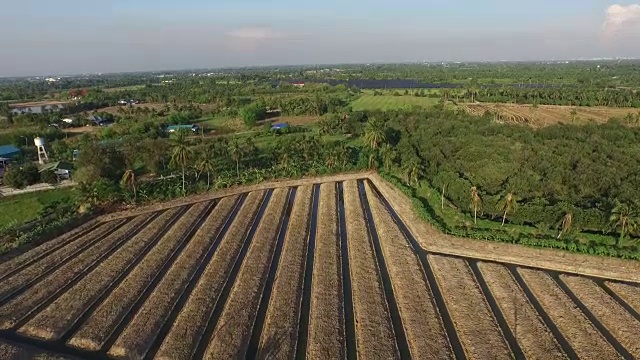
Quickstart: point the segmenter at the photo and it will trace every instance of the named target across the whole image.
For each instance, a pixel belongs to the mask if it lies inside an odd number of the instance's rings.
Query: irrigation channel
[[[0,350],[5,343],[82,359],[191,359],[233,357],[248,358],[318,358],[320,353],[332,358],[357,359],[375,351],[380,357],[401,359],[416,358],[584,358],[587,353],[599,358],[640,358],[640,348],[633,335],[640,327],[640,284],[636,284],[457,256],[424,250],[401,216],[371,180],[361,179],[256,191],[90,225],[47,243],[0,265]],[[598,305],[606,300],[607,310]]]

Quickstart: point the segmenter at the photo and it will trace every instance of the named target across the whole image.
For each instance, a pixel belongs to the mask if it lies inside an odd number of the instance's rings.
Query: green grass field
[[[37,218],[41,210],[46,206],[56,201],[63,201],[69,198],[74,199],[77,195],[76,191],[72,188],[62,188],[53,190],[30,193],[5,197],[0,197],[0,207],[2,210],[0,213],[0,226],[12,224],[24,224]]]
[[[411,106],[429,107],[438,103],[439,99],[437,98],[420,97],[410,96],[392,96],[385,95],[381,96],[377,96],[365,94],[353,102],[351,104],[353,111],[374,110],[393,110],[400,109]]]

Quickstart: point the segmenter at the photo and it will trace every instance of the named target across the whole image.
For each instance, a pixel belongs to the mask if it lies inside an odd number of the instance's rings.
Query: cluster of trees
[[[364,131],[364,140],[372,151],[370,165],[396,172],[411,186],[417,186],[419,180],[427,181],[431,188],[442,190],[442,199],[461,210],[482,218],[533,226],[542,230],[570,227],[574,231],[601,232],[617,231],[622,237],[630,233],[637,235],[638,211],[640,207],[640,190],[636,185],[640,179],[640,129],[627,127],[614,122],[605,124],[580,126],[564,125],[553,126],[534,131],[525,127],[495,124],[488,118],[479,118],[437,107],[430,110],[368,114],[369,122]]]
[[[21,189],[25,187],[43,182],[51,184],[55,184],[58,183],[58,176],[51,170],[40,173],[37,167],[34,163],[28,162],[21,165],[16,165],[10,166],[6,173],[4,175],[2,180],[4,184],[15,189]]]
[[[609,89],[605,88],[599,89],[579,87],[563,87],[540,89],[533,89],[510,87],[492,87],[476,88],[470,87],[466,92],[467,99],[485,102],[510,102],[524,104],[566,105],[573,106],[603,106],[626,107],[640,107],[640,95],[635,90],[627,89]]]

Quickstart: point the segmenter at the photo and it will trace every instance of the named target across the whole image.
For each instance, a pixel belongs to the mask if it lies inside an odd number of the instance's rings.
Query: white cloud
[[[603,28],[603,33],[604,39],[608,41],[620,36],[635,36],[640,35],[640,4],[633,4],[626,6],[616,4],[608,7],[606,11],[606,19]]]
[[[246,27],[227,32],[225,35],[229,37],[254,41],[261,41],[273,39],[281,39],[286,38],[286,35],[282,33],[276,31],[271,28],[265,27]]]

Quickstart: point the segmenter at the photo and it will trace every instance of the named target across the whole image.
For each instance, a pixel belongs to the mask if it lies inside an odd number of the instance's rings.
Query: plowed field
[[[486,260],[423,247],[425,234],[412,233],[400,208],[384,196],[379,183],[366,176],[311,181],[249,189],[213,199],[107,218],[0,264],[0,358],[161,359],[309,358],[314,359],[355,358],[474,359],[521,358],[552,359],[575,358],[596,359],[639,358],[640,348],[635,340],[640,327],[640,312],[635,294],[640,294],[640,284],[516,264],[499,260]]]

